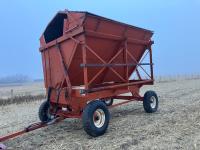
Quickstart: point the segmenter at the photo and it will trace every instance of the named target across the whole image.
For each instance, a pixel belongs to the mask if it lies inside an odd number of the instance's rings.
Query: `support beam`
[[[133,63],[123,64],[119,64],[117,63],[113,64],[109,63],[111,64],[107,63],[105,64],[80,64],[80,67],[124,67],[135,66],[148,65],[152,65],[149,63],[137,63],[139,64]]]
[[[118,84],[107,86],[94,88],[87,90],[84,91],[88,92],[94,92],[104,90],[110,89],[114,89],[122,87],[134,85],[145,84],[150,84],[154,81],[150,80],[144,80],[140,81],[137,81],[128,83],[124,83]]]
[[[92,31],[90,30],[86,30],[86,35],[94,37],[106,39],[115,40],[120,41],[125,39],[123,37],[110,34],[106,34]],[[139,40],[131,38],[129,38],[128,37],[127,42],[141,45],[150,45],[148,44],[152,41],[147,41]]]
[[[88,72],[87,67],[84,67],[83,70],[84,77],[84,81],[85,89],[88,89]],[[85,44],[82,44],[82,58],[83,56],[82,60],[83,58],[83,63],[86,64],[87,62],[86,53],[86,49]]]
[[[151,66],[150,64],[151,75],[151,79],[154,80],[153,70],[153,66],[152,62],[153,64],[152,57],[152,49],[150,45],[149,49],[150,55],[150,60]]]

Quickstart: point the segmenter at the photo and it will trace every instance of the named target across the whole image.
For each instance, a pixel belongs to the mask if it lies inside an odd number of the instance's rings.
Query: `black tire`
[[[110,118],[110,114],[109,111],[106,106],[104,102],[97,100],[98,101],[93,101],[88,104],[87,105],[84,110],[82,116],[83,127],[86,133],[93,137],[96,137],[104,134],[106,131],[108,127]],[[98,124],[98,121],[100,121],[101,124]],[[97,114],[96,115],[96,116],[93,115]],[[98,117],[100,118],[97,118]]]
[[[103,101],[106,105],[107,106],[111,106],[113,103],[113,98],[107,98],[109,99],[104,99]]]
[[[152,113],[156,112],[158,108],[158,103],[159,105],[157,94],[153,91],[147,91],[144,95],[143,105],[144,109],[147,113]]]
[[[50,113],[49,115],[50,103],[48,101],[44,101],[40,106],[38,114],[39,116],[39,120],[40,118],[41,122],[47,122],[51,120],[52,119]]]

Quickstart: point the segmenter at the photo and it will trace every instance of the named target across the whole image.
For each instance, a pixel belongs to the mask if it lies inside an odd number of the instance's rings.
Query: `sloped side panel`
[[[83,70],[80,66],[80,65],[82,62],[82,49],[81,45],[78,45],[77,50],[76,48],[75,53],[70,66],[69,67],[69,71],[68,69],[70,80],[72,85],[75,86],[83,85],[84,83]]]
[[[110,63],[115,64],[125,64],[126,62],[125,57],[125,53],[124,42],[127,38],[143,41],[150,41],[152,34],[152,32],[138,28],[136,28],[107,19],[96,16],[88,15],[85,21],[86,41],[87,45],[99,56],[107,63],[122,49],[122,52]],[[126,67],[123,66],[119,67],[112,67],[112,69],[106,67],[98,77],[94,80],[92,84],[95,85],[101,84],[103,82],[124,82],[127,80],[126,73]],[[141,44],[128,43],[127,48],[132,56],[127,55],[127,63],[134,63],[139,62],[146,49],[146,46]],[[103,67],[88,67],[89,76],[89,80],[100,71]],[[98,58],[94,56],[89,56],[87,63],[98,64]],[[128,76],[130,77],[132,73],[136,67],[134,66],[129,66]],[[97,33],[97,36],[93,36],[88,33]],[[106,38],[107,34],[109,38]],[[120,40],[116,38],[122,38]]]

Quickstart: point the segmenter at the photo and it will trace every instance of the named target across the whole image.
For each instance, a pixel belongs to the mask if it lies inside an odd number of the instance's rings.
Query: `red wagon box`
[[[152,31],[140,28],[119,22],[96,15],[87,12],[67,11],[59,11],[48,25],[40,39],[40,51],[42,55],[43,69],[45,82],[45,86],[47,90],[47,100],[40,106],[39,113],[39,117],[42,122],[47,122],[57,116],[65,118],[69,118],[73,117],[80,118],[82,117],[84,129],[90,136],[98,136],[104,134],[108,126],[109,120],[109,113],[108,108],[134,101],[143,101],[143,105],[146,112],[151,113],[156,111],[158,106],[158,99],[156,93],[152,91],[147,91],[144,96],[140,96],[139,91],[142,86],[153,84],[154,79],[153,74],[152,51],[151,47],[153,43],[151,40],[153,33]],[[149,56],[149,63],[142,63],[143,58],[147,53]],[[116,103],[112,102],[117,99],[122,99],[126,101]],[[135,79],[130,79],[134,72],[138,78]],[[133,96],[121,96],[126,93],[131,93]],[[141,71],[146,74],[148,78],[143,78]],[[149,66],[150,73],[144,67]]]

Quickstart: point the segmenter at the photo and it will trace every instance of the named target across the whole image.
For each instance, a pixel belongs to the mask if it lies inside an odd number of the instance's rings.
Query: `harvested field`
[[[75,119],[68,119],[58,124],[53,125],[37,130],[14,139],[9,140],[4,143],[10,149],[17,149],[21,150],[36,149],[42,150],[51,149],[59,150],[64,149],[76,150],[81,149],[117,149],[148,149],[200,149],[200,79],[193,79],[189,80],[181,80],[170,82],[163,82],[157,83],[153,86],[147,86],[142,89],[141,93],[143,93],[147,90],[155,90],[159,96],[160,102],[158,112],[151,114],[145,113],[141,102],[130,103],[110,110],[111,116],[109,127],[105,135],[97,138],[92,138],[85,133],[82,127],[81,120]],[[38,107],[42,101],[19,104],[13,104],[5,106],[0,106],[0,136],[22,128],[30,123],[38,121],[37,115]]]
[[[34,101],[44,99],[46,96],[44,85],[44,83],[42,82],[31,82],[33,83],[29,83],[13,84],[8,85],[10,84],[1,85],[0,83],[0,106],[3,105],[15,104],[19,104],[21,103]]]
[[[1,85],[0,83],[0,98],[3,99],[10,98],[18,96],[25,96],[34,95],[32,96],[37,95],[44,95],[45,93],[44,83],[42,82],[34,82],[32,83],[25,83],[19,84]]]

